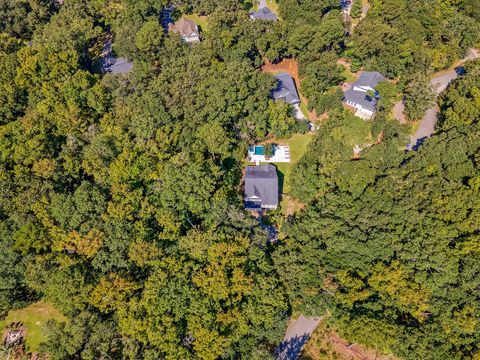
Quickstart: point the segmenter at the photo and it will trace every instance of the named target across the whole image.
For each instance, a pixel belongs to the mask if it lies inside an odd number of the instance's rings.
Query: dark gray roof
[[[366,92],[358,91],[353,90],[353,87],[347,90],[346,90],[344,94],[344,98],[346,101],[350,101],[360,105],[364,108],[375,112],[377,101],[378,100],[374,97],[370,97]]]
[[[378,72],[371,72],[365,71],[360,74],[359,79],[352,85],[357,86],[367,86],[373,88],[377,86],[379,82],[386,80],[386,78]]]
[[[373,89],[377,86],[379,82],[387,80],[384,76],[377,72],[363,72],[355,83],[352,84],[351,88],[345,91],[344,96],[345,101],[350,101],[360,105],[364,108],[373,111],[376,109],[377,100],[375,97],[371,97],[364,91],[360,91],[354,90],[355,86],[360,87],[369,87]]]
[[[293,79],[290,74],[283,72],[285,73],[281,73],[274,75],[277,80],[277,86],[272,95],[275,100],[282,100],[290,104],[299,104],[300,100],[295,83]]]
[[[255,196],[260,198],[263,205],[278,205],[279,201],[279,196],[278,179],[275,166],[271,165],[262,165],[258,166],[246,166],[245,185],[245,198],[246,202],[250,198]]]
[[[264,8],[261,8],[257,11],[253,11],[249,13],[252,18],[256,20],[264,20],[275,21],[277,20],[277,16],[267,7],[262,7]]]

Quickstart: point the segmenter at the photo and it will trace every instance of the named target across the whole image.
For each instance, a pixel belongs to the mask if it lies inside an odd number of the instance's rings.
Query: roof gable
[[[181,17],[175,24],[170,26],[170,30],[176,33],[178,33],[184,36],[188,36],[197,35],[199,34],[197,25],[191,20]]]
[[[347,89],[349,90],[345,91],[344,97],[346,101],[349,101],[362,106],[362,107],[371,111],[375,111],[377,102],[377,98],[369,96],[366,92],[353,90],[354,89]]]
[[[369,87],[373,89],[377,86],[379,82],[386,80],[384,76],[377,72],[362,72],[360,75],[359,79],[353,84],[353,86],[364,87]]]

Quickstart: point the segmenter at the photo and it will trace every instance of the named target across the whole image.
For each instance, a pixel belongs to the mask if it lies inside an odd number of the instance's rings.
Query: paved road
[[[278,347],[276,351],[276,360],[296,360],[299,356],[304,346],[311,334],[316,328],[321,320],[321,318],[307,318],[302,315],[288,326],[286,334],[283,341]]]
[[[267,7],[267,3],[266,0],[259,0],[259,7],[258,5],[259,9],[261,9]]]
[[[427,138],[433,134],[438,120],[438,114],[439,110],[436,103],[435,106],[427,110],[426,114],[421,121],[419,127],[414,135],[411,136],[410,142],[407,146],[407,150],[415,149]],[[437,97],[447,88],[451,81],[457,78],[459,75],[456,69],[455,69],[442,73],[432,78],[431,84]],[[464,59],[462,61],[460,65],[468,61],[480,58],[480,51],[471,48],[469,55]]]

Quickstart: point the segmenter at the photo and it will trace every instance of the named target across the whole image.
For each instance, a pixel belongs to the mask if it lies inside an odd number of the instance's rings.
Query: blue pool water
[[[255,146],[255,149],[254,154],[257,155],[265,155],[265,150],[264,146]]]

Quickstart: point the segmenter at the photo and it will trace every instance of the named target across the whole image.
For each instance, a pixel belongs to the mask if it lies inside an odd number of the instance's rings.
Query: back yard
[[[64,316],[59,312],[50,304],[45,302],[40,301],[24,308],[10,311],[3,323],[3,328],[7,327],[10,323],[21,322],[26,329],[26,351],[31,352],[37,352],[41,342],[45,340],[44,326],[47,321],[55,319],[61,321],[65,320]]]
[[[292,169],[295,164],[299,161],[306,151],[309,144],[313,138],[314,133],[310,132],[305,134],[294,134],[290,139],[276,141],[280,144],[290,145],[290,155],[291,163],[274,163],[277,167],[279,173],[280,191],[284,194],[288,194],[290,190],[290,178],[292,173]]]
[[[187,15],[184,15],[185,18],[193,21],[199,26],[201,31],[206,32],[208,32],[209,27],[208,22],[208,17],[206,16],[202,16],[195,14],[191,14]]]

